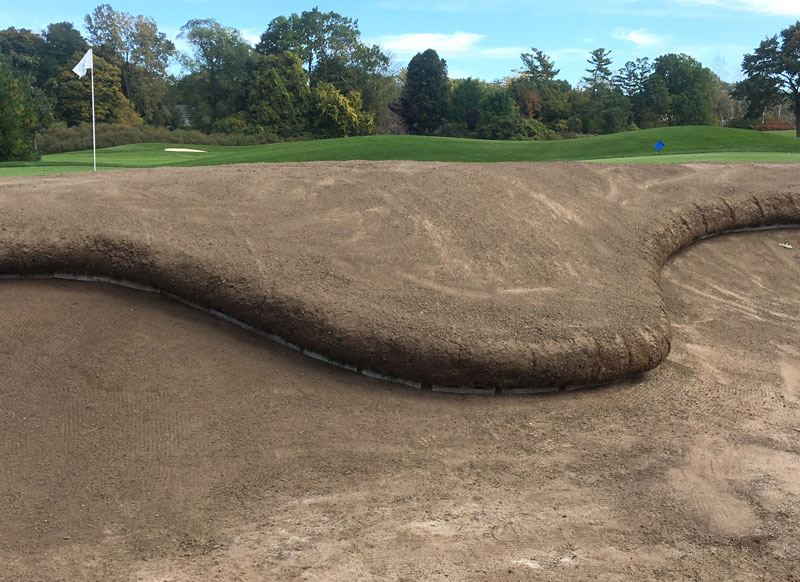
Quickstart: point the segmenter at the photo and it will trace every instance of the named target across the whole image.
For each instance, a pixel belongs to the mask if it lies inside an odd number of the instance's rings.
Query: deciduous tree
[[[505,88],[494,86],[486,89],[479,105],[480,116],[477,125],[478,136],[485,139],[525,139],[530,137],[530,122],[521,117],[513,98]]]
[[[353,92],[343,95],[332,84],[321,82],[313,89],[311,106],[312,126],[314,133],[318,136],[327,138],[366,135],[372,132],[373,126],[373,119],[371,114],[363,111],[360,94]]]
[[[306,73],[299,58],[293,53],[286,51],[278,55],[259,55],[249,85],[248,98],[250,119],[253,124],[269,129],[282,136],[296,135],[302,133],[308,123],[306,118],[309,93]]]
[[[45,43],[42,37],[27,29],[18,29],[11,27],[0,32],[0,55],[5,55],[7,62],[7,66],[13,67],[17,74],[22,76],[26,85],[33,86],[37,84],[37,80],[41,58],[45,48]]]
[[[35,105],[27,93],[18,73],[8,63],[9,59],[0,55],[0,161],[17,160],[33,160],[39,157],[35,149],[34,134],[38,124]]]
[[[534,119],[540,116],[542,110],[543,104],[542,98],[539,91],[539,87],[533,82],[522,75],[519,75],[508,80],[507,84],[507,88],[510,94],[514,99],[520,112],[520,114],[529,119]]]
[[[666,54],[655,59],[653,72],[645,85],[652,98],[654,109],[666,115],[668,125],[714,125],[717,121],[714,112],[716,101],[716,87],[713,73],[693,58],[684,54]]]
[[[60,70],[69,65],[73,66],[76,64],[68,62],[75,53],[84,53],[89,48],[86,41],[70,22],[62,22],[58,23],[52,23],[47,26],[42,35],[45,42],[40,70],[40,77],[39,86],[46,91],[54,81]]]
[[[364,99],[365,107],[370,110],[375,110],[378,106],[387,104],[381,99],[381,91],[385,85],[386,78],[391,74],[389,57],[383,53],[377,45],[369,46],[359,43],[352,52],[346,54],[321,55],[313,74],[310,84],[314,85],[318,82],[328,82],[333,84],[342,92],[357,91],[361,92]]]
[[[223,26],[213,19],[191,20],[182,27],[180,38],[187,40],[193,52],[183,60],[184,65],[192,74],[182,79],[179,87],[186,103],[191,105],[198,118],[197,125],[208,127],[214,121],[230,116],[246,108],[246,92],[250,69],[254,60],[254,52],[237,29]]]
[[[481,102],[487,89],[487,84],[480,80],[471,78],[454,81],[447,116],[451,122],[465,124],[468,131],[475,131],[480,119],[480,108]]]
[[[766,108],[783,100],[789,100],[795,117],[796,135],[800,138],[800,20],[783,30],[779,34],[765,40],[750,54],[745,55],[742,65],[742,70],[748,77],[737,86],[733,96],[748,101],[748,116],[759,116]]]
[[[304,11],[299,15],[295,13],[289,17],[279,16],[271,21],[256,47],[257,51],[265,55],[280,54],[285,51],[294,52],[303,62],[310,79],[313,77],[316,66],[324,58],[340,57],[347,63],[361,43],[357,22],[334,12],[322,12],[316,7],[309,11]]]
[[[143,121],[121,90],[121,69],[96,54],[93,59],[94,71],[95,113],[97,122],[101,122],[128,125],[139,125]],[[61,71],[56,91],[57,101],[57,111],[61,119],[72,125],[91,121],[91,82],[89,74],[79,79],[69,67]],[[69,61],[77,63],[84,54],[74,53]]]
[[[162,108],[166,94],[166,73],[170,58],[175,54],[175,46],[157,26],[153,19],[142,15],[134,16],[130,14],[116,11],[109,4],[102,4],[96,8],[92,14],[86,15],[85,20],[90,42],[97,48],[97,53],[111,63],[119,67],[121,72],[121,84],[123,93],[134,105],[145,120],[152,121]]]

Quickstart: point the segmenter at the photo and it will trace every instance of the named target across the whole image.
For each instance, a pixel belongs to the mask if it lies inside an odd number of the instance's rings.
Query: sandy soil
[[[716,237],[689,248],[671,261],[661,276],[672,333],[672,353],[662,365],[634,381],[589,390],[548,395],[491,397],[435,394],[380,382],[315,362],[202,313],[152,295],[99,284],[35,281],[0,283],[0,565],[0,581],[387,580],[800,580],[800,250],[799,231],[774,231]]]
[[[297,344],[355,366],[406,378],[427,386],[474,386],[493,389],[548,389],[610,381],[653,368],[668,354],[670,329],[658,280],[661,265],[672,253],[707,233],[743,226],[800,221],[800,166],[794,164],[636,167],[583,164],[449,164],[348,162],[149,170],[0,180],[0,273],[64,271],[133,279],[219,310]]]

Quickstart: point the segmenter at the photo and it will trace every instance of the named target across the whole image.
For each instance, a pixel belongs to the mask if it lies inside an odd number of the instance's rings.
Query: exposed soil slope
[[[450,164],[350,162],[151,170],[2,180],[0,195],[0,273],[41,273],[63,271],[128,279],[164,290],[222,312],[336,360],[429,385],[535,389],[601,383],[651,369],[669,353],[669,327],[658,282],[659,269],[672,252],[706,234],[751,225],[800,222],[800,168],[796,165],[702,165],[647,168],[577,164]]]

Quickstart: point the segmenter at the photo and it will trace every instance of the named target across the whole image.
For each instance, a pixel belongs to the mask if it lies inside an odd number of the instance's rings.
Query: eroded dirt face
[[[800,231],[779,231],[718,237],[693,246],[672,260],[661,277],[672,326],[672,352],[664,364],[636,381],[583,391],[542,396],[497,398],[426,393],[371,380],[309,360],[186,307],[150,295],[102,285],[61,282],[4,282],[0,284],[0,559],[2,580],[468,580],[790,580],[800,578],[800,269]]]
[[[800,164],[705,164],[646,167],[565,163],[453,164],[397,162],[344,162],[295,164],[244,164],[222,167],[162,169],[0,180],[0,273],[66,272],[115,277],[150,285],[227,314],[301,346],[349,364],[429,385],[513,389],[595,385],[651,369],[667,356],[669,326],[657,280],[661,265],[671,254],[705,234],[737,227],[800,222]]]

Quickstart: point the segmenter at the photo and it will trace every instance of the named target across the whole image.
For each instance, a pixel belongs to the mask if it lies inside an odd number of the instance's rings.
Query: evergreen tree
[[[537,86],[541,86],[549,82],[554,81],[560,70],[555,68],[554,63],[544,52],[532,46],[532,53],[522,53],[520,56],[524,66],[519,72],[523,78],[532,82]]]
[[[652,65],[647,57],[643,58],[638,58],[634,61],[628,61],[618,72],[613,78],[613,85],[621,90],[623,94],[631,97],[641,94],[645,88],[645,82],[652,73]]]
[[[594,94],[601,88],[608,87],[611,83],[611,71],[609,67],[613,61],[609,58],[611,51],[603,48],[599,48],[591,51],[591,58],[587,61],[592,67],[586,70],[590,75],[582,79],[586,84],[587,88]]]
[[[411,60],[407,68],[405,82],[400,98],[393,108],[403,120],[408,132],[415,134],[433,134],[440,128],[447,113],[449,92],[449,87],[446,62],[438,56],[435,50],[429,49],[422,53],[417,53]]]

